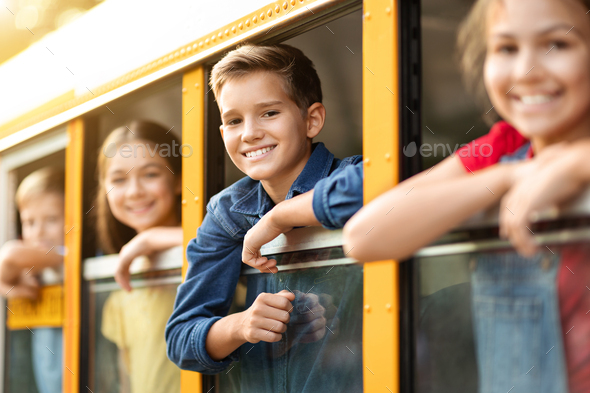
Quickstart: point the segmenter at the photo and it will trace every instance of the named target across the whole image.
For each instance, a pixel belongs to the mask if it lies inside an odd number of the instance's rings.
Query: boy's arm
[[[233,226],[225,222],[217,221],[209,211],[197,233],[197,238],[190,241],[187,250],[187,256],[189,267],[184,283],[179,286],[173,312],[167,324],[165,331],[168,357],[181,368],[208,374],[220,373],[238,356],[238,349],[244,342],[271,341],[278,341],[289,320],[291,293],[267,294],[260,294],[249,308],[244,312],[226,316],[231,304],[242,266],[241,260],[242,238],[239,233],[232,231]],[[224,228],[228,228],[232,233],[227,232]]]
[[[15,240],[5,243],[0,250],[0,279],[4,284],[16,285],[20,278],[22,271],[34,268],[41,269],[48,267],[55,267],[63,264],[63,257],[53,248],[49,250],[43,250],[24,245],[22,241]]]
[[[323,226],[329,229],[341,229],[351,216],[363,206],[363,166],[362,161],[355,165],[351,165],[333,172],[330,176],[319,181],[312,190],[278,204],[257,223],[246,235],[242,255],[242,261],[250,266],[254,267],[265,273],[274,273],[278,271],[275,260],[262,257],[260,253],[261,247],[281,234],[289,231],[295,227],[314,226]]]
[[[360,261],[372,261],[388,259],[401,260],[408,257],[422,247],[427,245],[477,212],[485,209],[498,202],[511,186],[511,173],[515,166],[503,164],[493,166],[474,174],[466,172],[459,157],[453,155],[427,172],[425,171],[389,190],[361,209],[344,227],[345,252]]]

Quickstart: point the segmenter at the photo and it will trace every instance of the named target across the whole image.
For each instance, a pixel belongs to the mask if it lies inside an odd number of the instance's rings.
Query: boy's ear
[[[223,133],[224,133],[223,129],[223,125],[219,125],[221,126],[219,127],[222,138],[223,140]]]
[[[322,103],[316,102],[309,107],[307,111],[307,137],[312,138],[316,137],[322,129],[324,125],[326,113],[326,110]]]

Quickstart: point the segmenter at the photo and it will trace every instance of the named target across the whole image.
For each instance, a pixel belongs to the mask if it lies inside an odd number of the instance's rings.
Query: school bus
[[[101,309],[109,295],[119,289],[113,279],[117,257],[97,255],[96,232],[89,214],[93,208],[98,148],[110,130],[133,119],[152,119],[171,128],[193,152],[183,158],[182,223],[185,249],[203,218],[208,199],[241,176],[226,155],[219,132],[219,112],[207,82],[211,67],[224,53],[243,43],[287,43],[303,50],[315,64],[322,83],[328,115],[326,127],[319,137],[339,158],[360,153],[364,158],[364,198],[366,203],[404,179],[439,161],[456,146],[488,132],[474,101],[464,92],[453,53],[457,26],[473,1],[436,2],[429,0],[310,0],[192,2],[152,5],[129,1],[105,1],[0,66],[0,78],[10,89],[2,95],[14,95],[0,119],[0,243],[18,237],[19,227],[13,196],[19,181],[34,170],[47,165],[63,166],[66,174],[65,262],[63,282],[47,283],[38,301],[11,300],[5,305],[1,372],[4,392],[37,392],[30,367],[30,329],[39,326],[63,326],[63,391],[67,393],[129,391],[128,383],[119,381],[120,366],[106,361],[109,343],[101,336]],[[280,273],[297,276],[312,287],[345,285],[343,276],[357,280],[349,304],[349,320],[340,321],[340,332],[359,332],[345,347],[330,351],[332,371],[344,362],[358,371],[358,381],[349,391],[382,392],[426,392],[477,391],[478,380],[470,318],[469,274],[476,254],[511,251],[510,243],[499,239],[494,214],[477,218],[403,262],[391,260],[360,264],[343,254],[341,232],[314,228],[299,228],[263,247],[263,255],[277,257]],[[132,271],[134,288],[177,287],[187,267],[183,249],[177,248],[148,260],[133,261]],[[588,238],[588,198],[582,198],[564,218],[542,217],[536,236],[546,246],[584,243]],[[182,370],[181,392],[240,392],[239,380],[228,372],[213,377]],[[420,157],[408,147],[425,143],[436,145],[430,157]],[[255,280],[260,273],[244,267],[242,281]],[[244,307],[244,289],[236,291],[235,308]],[[324,276],[332,269],[342,269],[328,285]],[[54,73],[66,67],[74,78]]]

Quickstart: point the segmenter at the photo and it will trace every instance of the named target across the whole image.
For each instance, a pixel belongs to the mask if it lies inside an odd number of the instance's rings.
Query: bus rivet
[[[371,165],[370,164],[370,160],[369,158],[365,158],[364,160],[364,164],[367,166]]]
[[[182,202],[182,205],[186,205],[187,201],[186,203],[186,200],[182,200],[181,204]]]
[[[268,17],[271,17],[273,12],[272,9],[270,9],[267,11]]]
[[[200,88],[199,87],[199,83],[196,83],[195,86],[196,89]]]
[[[367,312],[370,312],[370,305],[366,304],[364,307]]]
[[[262,12],[259,17],[261,19],[259,20],[264,20],[265,18],[265,14],[266,13]]]
[[[390,305],[389,303],[385,305],[386,310],[391,311],[391,303]]]
[[[199,198],[200,197],[195,197],[194,200],[196,202],[198,202]]]
[[[182,88],[182,93],[186,93],[187,92],[187,88]]]
[[[242,30],[243,30],[244,25],[241,21],[238,26],[239,29]]]
[[[296,0],[291,0],[291,5],[294,6],[295,6],[296,2]]]
[[[391,9],[390,7],[386,7],[385,11],[387,15],[391,15]]]
[[[283,9],[285,9],[285,11],[288,7],[288,3],[285,1],[283,4]]]
[[[275,8],[275,13],[279,13],[281,8],[280,7],[278,4]]]
[[[370,12],[366,12],[364,16],[366,20],[370,20],[371,16]]]
[[[234,33],[235,34],[237,30],[236,26],[233,26],[231,30],[233,34]]]
[[[253,24],[254,23],[257,23],[258,20],[256,16],[255,15],[252,19]]]
[[[385,154],[385,159],[386,161],[390,161],[391,157],[392,156],[388,153]]]

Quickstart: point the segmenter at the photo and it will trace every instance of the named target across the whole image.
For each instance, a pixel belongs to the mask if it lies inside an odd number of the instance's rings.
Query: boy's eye
[[[265,113],[264,113],[263,117],[272,117],[277,115],[280,113],[277,111],[269,111]]]
[[[120,177],[111,179],[111,183],[116,184],[121,184],[126,180],[123,178],[118,178]]]
[[[227,122],[227,125],[236,125],[241,123],[242,121],[239,119],[232,119]]]
[[[145,174],[145,177],[150,178],[155,178],[159,177],[160,173],[156,172],[149,172]]]

